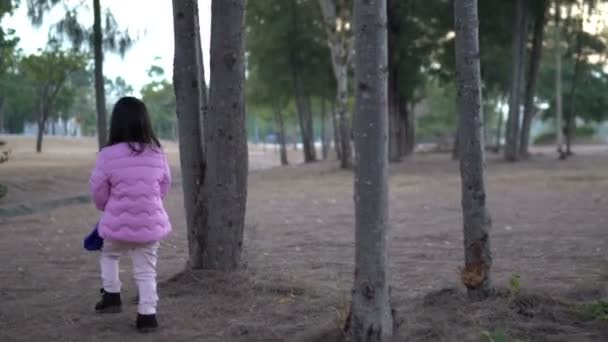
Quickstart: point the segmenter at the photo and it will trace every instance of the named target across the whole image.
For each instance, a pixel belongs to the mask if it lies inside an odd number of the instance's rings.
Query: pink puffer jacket
[[[171,179],[170,170],[164,153],[147,147],[140,155],[133,153],[126,142],[104,148],[98,155],[96,164],[90,179],[90,190],[96,207],[103,212],[99,225],[99,233],[102,238],[112,240],[142,243],[156,242],[164,238],[172,229],[162,201],[169,191]]]

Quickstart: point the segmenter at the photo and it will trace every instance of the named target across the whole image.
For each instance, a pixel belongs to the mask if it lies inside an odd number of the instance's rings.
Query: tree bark
[[[452,151],[452,160],[459,160],[460,156],[460,129],[460,125],[458,122],[457,125],[454,135],[454,141]]]
[[[504,122],[504,113],[499,109],[497,121],[497,127],[496,134],[495,147],[494,152],[496,153],[500,153],[503,126]],[[504,101],[504,97],[503,96],[503,101],[501,101],[502,104]]]
[[[563,116],[562,99],[562,62],[561,39],[561,1],[557,0],[555,3],[555,40],[556,76],[555,86],[556,96],[556,141],[558,156],[561,160],[565,159],[566,155],[563,149],[563,124],[562,120]]]
[[[457,105],[459,116],[460,170],[462,182],[462,199],[465,263],[462,273],[462,280],[468,291],[469,296],[474,299],[482,299],[487,297],[491,291],[490,269],[492,262],[489,233],[491,226],[491,219],[486,205],[484,145],[482,130],[483,126],[481,108],[482,103],[478,30],[477,0],[455,0],[455,26],[456,36],[455,44],[456,48],[457,92]]]
[[[205,185],[205,174],[206,170],[205,149],[203,138],[202,122],[207,99],[203,65],[199,52],[200,46],[198,7],[198,0],[173,0],[173,13],[175,49],[173,79],[176,102],[176,109],[178,121],[178,132],[182,181],[188,238],[189,258],[188,267],[192,269],[209,268],[204,259],[208,239],[207,210],[207,191]]]
[[[348,169],[352,167],[351,131],[348,113],[348,68],[350,59],[352,58],[350,40],[350,34],[346,32],[346,28],[338,31],[336,27],[337,18],[336,13],[336,3],[332,0],[319,0],[321,10],[326,28],[328,39],[328,44],[330,49],[332,60],[332,67],[336,81],[337,86],[336,97],[336,103],[339,122],[340,152],[340,165],[342,169]],[[340,18],[343,22],[345,18]]]
[[[285,132],[285,128],[283,114],[281,110],[280,106],[277,102],[274,109],[275,115],[275,119],[278,127],[279,135],[278,139],[280,146],[280,156],[281,166],[285,166],[289,165],[286,143]]]
[[[410,155],[414,152],[415,148],[415,114],[413,110],[409,108],[404,97],[400,95],[399,100],[399,111],[402,124],[401,153],[402,156],[406,156]]]
[[[354,341],[388,341],[393,334],[393,319],[390,301],[387,236],[388,228],[388,113],[388,60],[387,55],[386,0],[355,0],[355,44],[357,53],[355,57],[356,105],[354,118],[356,155],[355,172],[355,276],[352,294],[352,311],[348,333]]]
[[[350,169],[352,166],[351,133],[351,129],[347,110],[348,90],[348,71],[346,65],[340,65],[338,72],[338,77],[337,81],[338,85],[337,96],[337,108],[339,121],[340,141],[340,165],[342,169]]]
[[[509,114],[507,124],[506,142],[505,151],[505,159],[508,161],[515,161],[519,159],[519,142],[521,98],[524,83],[526,46],[527,39],[528,13],[528,4],[523,0],[515,0],[514,5],[513,39],[512,46],[513,59],[512,64],[512,75],[509,106]]]
[[[327,134],[327,126],[326,128],[327,120],[327,116],[326,103],[325,98],[321,98],[321,132],[322,152],[322,156],[323,160],[327,160],[329,152],[329,140]]]
[[[295,0],[291,0],[292,28],[292,32],[288,36],[290,40],[289,48],[290,48],[289,54],[294,90],[302,140],[304,157],[304,161],[308,163],[316,161],[316,151],[314,141],[313,122],[309,95],[305,93],[303,82],[300,71],[300,57],[298,48],[292,45],[291,42],[296,41],[300,34],[298,11]]]
[[[6,133],[5,130],[5,124],[4,105],[4,99],[0,97],[0,134]]]
[[[341,152],[340,148],[341,144],[340,133],[338,121],[336,108],[335,101],[333,101],[332,104],[332,125],[334,136],[333,143],[334,141],[334,147],[336,154],[337,159],[341,161]]]
[[[209,226],[208,243],[205,258],[210,268],[227,271],[234,271],[240,266],[247,194],[248,154],[245,113],[245,72],[244,57],[245,19],[244,21],[245,0],[212,1],[211,54],[211,74],[209,100],[209,111],[206,121],[205,134],[207,146],[207,173],[205,181],[206,187],[214,190],[209,192],[208,222]]]
[[[525,93],[524,108],[524,116],[521,130],[520,153],[521,156],[527,158],[529,155],[530,131],[533,118],[537,111],[534,102],[534,98],[536,91],[536,85],[538,80],[541,62],[544,36],[544,31],[546,20],[546,15],[548,8],[548,0],[540,0],[538,7],[534,24],[534,35],[531,55],[530,58],[530,64]]]
[[[94,42],[94,63],[96,103],[97,119],[97,129],[99,149],[101,150],[107,143],[107,127],[105,95],[103,65],[103,42],[101,17],[100,0],[93,0],[94,14],[94,34],[93,38]]]
[[[395,54],[396,40],[399,34],[401,18],[395,16],[396,11],[394,10],[395,0],[387,0],[388,37],[388,65],[389,69],[388,82],[388,112],[389,142],[389,162],[394,163],[400,162],[403,154],[403,149],[405,134],[403,127],[399,104],[400,98],[400,90],[398,76],[399,72]]]
[[[583,28],[579,26],[579,31],[577,34],[576,40],[575,61],[574,70],[569,97],[569,107],[568,114],[566,118],[565,136],[566,138],[566,155],[569,156],[573,154],[571,147],[572,141],[574,135],[575,125],[575,119],[576,87],[577,87],[580,73],[581,63],[581,58],[580,56],[582,48],[582,32]]]

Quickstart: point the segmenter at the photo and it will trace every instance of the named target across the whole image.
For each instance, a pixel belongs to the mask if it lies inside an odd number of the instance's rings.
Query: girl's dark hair
[[[137,154],[142,153],[148,146],[156,150],[162,146],[153,131],[150,118],[144,102],[134,97],[122,97],[115,105],[113,109],[111,120],[109,141],[107,146],[115,145],[121,143],[127,143],[132,151]]]

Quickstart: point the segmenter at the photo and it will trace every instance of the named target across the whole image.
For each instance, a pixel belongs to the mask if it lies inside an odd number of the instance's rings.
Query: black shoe
[[[107,292],[102,289],[99,291],[102,295],[102,300],[96,304],[95,309],[97,313],[120,313],[122,310],[122,305],[120,293],[113,293]]]
[[[136,322],[136,326],[137,330],[141,333],[147,333],[155,331],[158,327],[158,323],[155,314],[148,315],[138,314]]]

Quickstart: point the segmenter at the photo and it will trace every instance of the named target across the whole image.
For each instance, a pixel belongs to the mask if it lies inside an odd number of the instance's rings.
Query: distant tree
[[[9,92],[8,88],[14,85],[7,79],[15,73],[15,68],[19,56],[16,50],[17,43],[19,42],[19,38],[15,36],[15,32],[12,30],[3,30],[0,25],[0,133],[4,133],[6,129],[5,126],[5,110],[7,98],[6,94]],[[7,5],[0,1],[0,19],[5,13],[9,13],[11,9],[6,7]]]
[[[75,7],[66,7],[64,18],[54,25],[50,34],[53,39],[60,40],[67,39],[75,49],[87,48],[93,51],[94,59],[95,86],[97,121],[97,130],[99,149],[105,146],[107,138],[107,118],[103,66],[104,51],[115,52],[123,56],[133,43],[133,39],[128,32],[120,30],[117,22],[111,12],[106,10],[103,17],[99,0],[92,0],[94,19],[93,27],[85,27],[79,22],[78,13],[87,6],[83,1]],[[42,24],[46,13],[63,1],[59,0],[27,0],[28,14],[32,23],[38,27]]]
[[[108,103],[112,104],[122,97],[127,96],[132,94],[134,90],[132,86],[126,82],[123,78],[119,76],[113,80],[108,78],[105,79],[105,84],[106,92],[109,96],[109,101]]]
[[[520,116],[525,79],[525,71],[527,48],[529,17],[529,3],[524,0],[514,0],[513,5],[514,8],[512,30],[513,34],[512,41],[512,54],[511,83],[509,103],[509,114],[507,124],[505,154],[505,159],[509,161],[515,161],[519,159],[520,125]]]
[[[317,0],[291,1],[280,2],[246,1],[247,11],[247,49],[248,87],[255,88],[248,91],[248,101],[257,107],[263,105],[267,111],[276,112],[277,102],[275,98],[280,96],[280,102],[283,106],[294,105],[296,112],[296,117],[303,147],[304,162],[312,162],[316,160],[314,125],[314,104],[321,109],[322,98],[333,98],[335,89],[330,57],[324,37],[324,29],[320,16]],[[271,92],[273,96],[269,97],[262,94]],[[282,110],[282,115],[288,112]],[[257,91],[258,86],[263,89]]]
[[[142,99],[148,108],[154,129],[161,139],[176,139],[176,117],[175,113],[176,103],[173,84],[164,78],[164,71],[161,67],[153,66],[148,71],[148,76],[153,80],[142,87],[141,91]]]
[[[340,163],[342,169],[352,168],[351,135],[350,120],[348,112],[349,84],[349,69],[353,61],[354,55],[354,37],[351,27],[353,25],[352,10],[352,0],[339,1],[331,0],[319,0],[322,15],[326,34],[327,42],[331,52],[331,58],[333,70],[336,82],[336,110],[338,114],[340,154]]]
[[[86,64],[86,59],[84,55],[76,53],[70,53],[59,50],[56,46],[46,50],[37,55],[31,55],[26,57],[21,60],[20,67],[25,73],[30,81],[36,92],[36,104],[38,108],[38,130],[36,146],[36,151],[40,153],[42,150],[42,142],[45,129],[48,118],[52,115],[56,109],[56,102],[61,91],[65,89],[66,83],[69,79],[70,74],[84,69]]]
[[[532,49],[529,61],[528,75],[526,78],[526,83],[524,97],[524,110],[521,130],[520,134],[519,153],[521,157],[527,158],[529,154],[530,131],[533,118],[537,111],[537,107],[535,101],[535,96],[537,96],[537,85],[541,66],[545,26],[546,26],[549,4],[549,0],[539,0],[534,2],[533,13],[534,26],[533,33]]]

